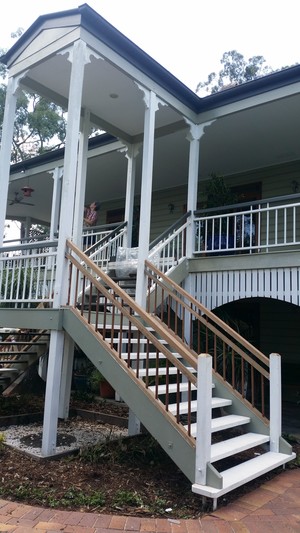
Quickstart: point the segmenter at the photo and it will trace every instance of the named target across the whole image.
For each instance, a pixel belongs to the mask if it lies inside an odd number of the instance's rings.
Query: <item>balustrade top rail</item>
[[[242,202],[224,206],[219,206],[207,208],[198,209],[194,211],[194,216],[197,217],[203,215],[203,214],[227,212],[229,211],[242,209],[242,210],[247,208],[267,205],[274,204],[278,204],[300,203],[300,194],[296,194],[265,198],[246,202]]]
[[[23,251],[34,250],[32,251],[48,248],[53,248],[57,247],[58,243],[57,239],[56,241],[42,240],[44,241],[40,241],[28,242],[24,243],[20,242],[17,244],[3,245],[5,246],[0,247],[0,256],[4,254],[5,255],[10,252],[20,252],[21,255]],[[9,241],[12,242],[17,242],[15,241]]]

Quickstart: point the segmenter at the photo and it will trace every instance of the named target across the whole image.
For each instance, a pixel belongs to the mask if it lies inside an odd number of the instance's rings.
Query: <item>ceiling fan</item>
[[[24,201],[24,196],[17,191],[15,191],[14,194],[14,198],[10,200],[10,201],[9,205],[20,204],[32,206],[36,205],[35,204],[28,202]]]

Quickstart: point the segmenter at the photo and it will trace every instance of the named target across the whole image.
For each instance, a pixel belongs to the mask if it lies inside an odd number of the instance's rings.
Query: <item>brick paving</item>
[[[60,533],[120,533],[124,532],[139,533],[267,533],[300,533],[300,468],[285,470],[273,479],[264,483],[258,488],[242,496],[232,503],[198,519],[179,520],[170,518],[145,518],[126,516],[116,516],[94,513],[60,511],[21,504],[0,499],[0,533]]]

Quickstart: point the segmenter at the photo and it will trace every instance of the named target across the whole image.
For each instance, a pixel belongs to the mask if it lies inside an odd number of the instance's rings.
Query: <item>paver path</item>
[[[240,497],[233,503],[197,520],[177,520],[105,515],[96,513],[87,513],[60,511],[20,504],[0,499],[0,532],[15,533],[26,533],[30,532],[41,533],[120,533],[125,531],[149,533],[195,533],[199,532],[216,533],[266,533],[270,532],[287,533],[300,533],[300,468],[285,470],[273,479],[263,484],[258,488]]]

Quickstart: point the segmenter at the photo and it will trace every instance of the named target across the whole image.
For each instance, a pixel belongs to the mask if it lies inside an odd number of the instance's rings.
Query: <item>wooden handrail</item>
[[[201,319],[201,313],[208,317],[212,322],[216,324],[243,346],[246,350],[251,351],[261,362],[267,366],[269,366],[269,359],[236,331],[228,325],[221,319],[208,309],[181,287],[168,277],[151,263],[145,260],[146,274],[152,278],[150,279],[155,279],[157,283],[167,289],[169,285],[181,295],[182,299],[178,298],[172,292],[172,296],[184,307],[196,317]],[[149,274],[149,270],[151,270],[158,276],[155,278]],[[216,329],[213,331],[218,334],[221,333]],[[195,312],[191,306],[194,306],[197,310]],[[189,305],[184,302],[189,301]],[[227,337],[223,336],[224,340]]]
[[[127,318],[141,331],[143,335],[149,339],[153,345],[157,348],[182,372],[187,376],[194,385],[197,382],[195,376],[188,371],[185,366],[180,363],[165,346],[159,343],[159,339],[149,331],[146,328],[135,316],[139,316],[148,326],[153,328],[160,337],[167,341],[169,345],[187,361],[189,365],[196,369],[197,367],[197,362],[188,348],[183,345],[174,337],[172,333],[167,331],[164,326],[142,308],[116,283],[102,270],[95,265],[85,254],[70,241],[68,239],[67,246],[78,256],[79,261],[73,256],[67,252],[66,257],[90,282],[93,285]],[[98,280],[95,275],[103,281],[122,301],[122,304]],[[94,275],[89,272],[82,263],[85,263],[88,268],[90,268]],[[127,312],[125,305],[130,309],[132,313]]]
[[[265,398],[266,383],[269,387],[270,375],[269,366],[269,359],[259,350],[232,328],[204,306],[151,263],[145,260],[145,273],[149,281],[148,306],[148,312],[154,312],[158,315],[158,319],[166,324],[185,345],[189,346],[196,356],[201,352],[210,353],[213,359],[213,369],[231,389],[236,394],[252,409],[265,419],[266,415]]]

